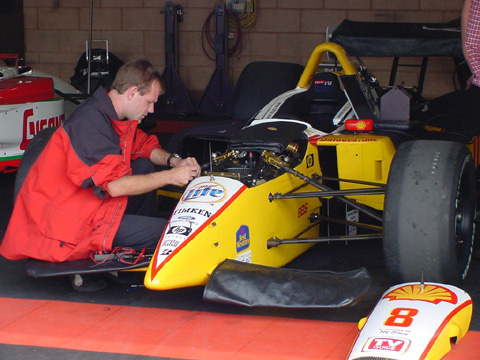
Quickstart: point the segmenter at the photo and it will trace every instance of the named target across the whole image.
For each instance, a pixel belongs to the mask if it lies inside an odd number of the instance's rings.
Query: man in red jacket
[[[117,247],[128,247],[140,251],[145,248],[148,252],[154,250],[167,220],[148,216],[152,195],[157,188],[170,184],[183,186],[200,174],[200,167],[194,158],[181,159],[175,154],[171,154],[161,148],[156,137],[142,132],[137,126],[146,115],[154,111],[154,104],[164,91],[162,78],[147,60],[138,60],[123,65],[119,70],[109,93],[100,88],[76,110],[64,124],[54,134],[30,170],[18,194],[8,227],[0,249],[0,254],[9,259],[33,258],[53,262],[69,261],[88,258],[92,252],[107,252]],[[164,171],[155,171],[154,165],[165,165],[172,168]]]

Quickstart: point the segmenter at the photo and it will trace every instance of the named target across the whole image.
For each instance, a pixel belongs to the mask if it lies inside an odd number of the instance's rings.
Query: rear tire
[[[473,250],[475,203],[475,171],[472,157],[465,145],[456,142],[420,140],[403,143],[399,148],[391,164],[386,193],[384,215],[384,253],[387,270],[393,279],[400,282],[419,281],[423,278],[426,281],[456,284],[466,277],[469,269]]]

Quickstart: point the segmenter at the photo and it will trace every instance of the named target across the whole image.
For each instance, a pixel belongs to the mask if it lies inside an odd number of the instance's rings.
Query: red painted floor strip
[[[214,360],[218,359],[249,360],[261,359],[266,360],[311,359],[328,360],[345,359],[357,333],[356,324],[273,317],[237,315],[177,310],[103,305],[53,301],[0,298],[0,344],[23,345],[89,351],[108,352],[125,354],[164,357]],[[448,360],[467,359],[480,359],[478,348],[480,340],[480,332],[469,332],[466,336],[444,359]]]

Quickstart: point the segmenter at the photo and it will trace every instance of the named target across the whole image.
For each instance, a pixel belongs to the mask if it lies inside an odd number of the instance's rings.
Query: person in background
[[[472,73],[471,77],[467,81],[466,89],[471,89],[471,86],[480,87],[480,0],[465,0],[462,12],[461,30],[462,32],[462,45],[464,56]]]
[[[461,19],[462,47],[463,53],[472,75],[465,82],[465,87],[445,94],[429,101],[422,107],[412,114],[412,119],[423,122],[427,125],[442,129],[448,133],[448,139],[466,143],[470,142],[473,136],[480,135],[480,121],[478,121],[478,116],[480,109],[480,0],[465,0],[463,6]]]

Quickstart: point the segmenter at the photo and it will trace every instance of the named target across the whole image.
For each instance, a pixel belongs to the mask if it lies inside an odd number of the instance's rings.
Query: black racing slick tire
[[[21,162],[16,175],[14,187],[14,203],[21,187],[33,164],[43,150],[50,139],[52,135],[57,129],[56,127],[49,127],[42,130],[31,140],[23,154]]]
[[[464,144],[447,141],[418,140],[403,143],[399,147],[391,165],[386,192],[384,212],[384,254],[387,271],[394,280],[399,282],[426,281],[455,284],[460,282],[467,276],[472,256],[475,227],[474,221],[475,213],[475,169],[471,154]]]

